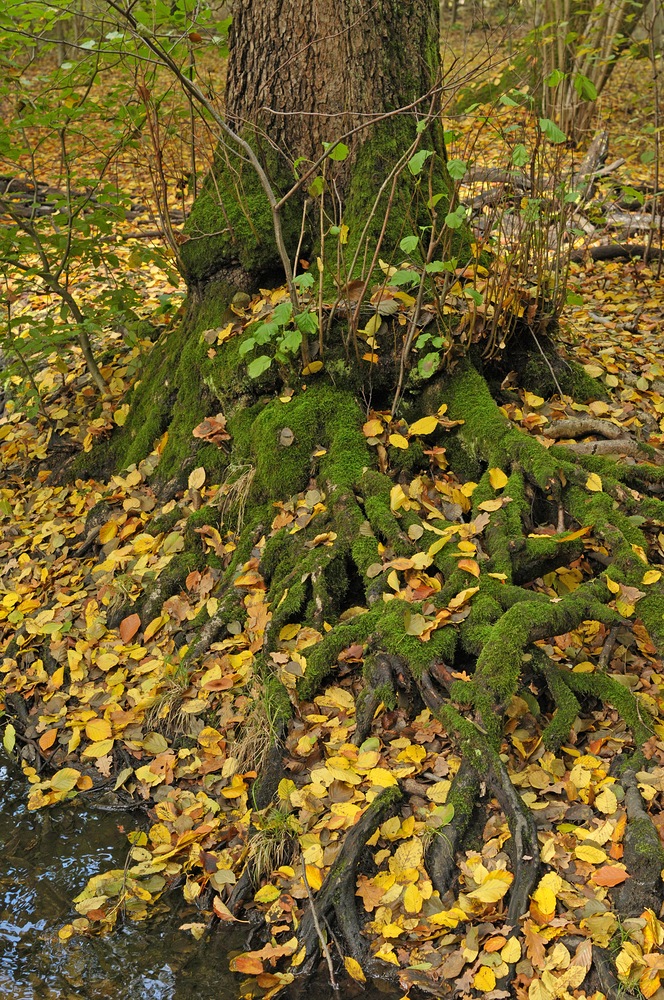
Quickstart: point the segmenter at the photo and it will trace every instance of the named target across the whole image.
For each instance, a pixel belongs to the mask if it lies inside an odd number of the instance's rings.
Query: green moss
[[[401,449],[390,446],[388,450],[389,467],[397,473],[412,473],[419,470],[425,466],[424,455],[424,445],[419,441],[411,441],[407,449]]]
[[[551,368],[541,355],[533,353],[529,358],[521,374],[520,384],[542,396],[549,397],[559,393],[559,388],[576,402],[585,403],[595,400],[609,400],[609,394],[603,383],[587,374],[581,365],[572,360],[564,361],[555,355],[551,360]],[[551,370],[552,366],[554,370],[555,380]]]
[[[496,622],[478,658],[473,683],[477,689],[476,704],[481,705],[483,723],[489,731],[495,728],[496,712],[497,708],[508,704],[516,690],[520,679],[523,654],[527,646],[536,639],[562,634],[578,626],[582,621],[594,619],[608,623],[616,620],[616,614],[606,607],[597,597],[607,590],[602,583],[597,581],[580,586],[575,592],[566,595],[558,604],[533,602],[515,604]]]
[[[388,710],[392,710],[397,706],[395,690],[388,684],[382,684],[374,688],[373,694],[378,702],[382,702]]]
[[[596,697],[613,707],[631,730],[637,747],[641,747],[654,733],[652,718],[649,713],[638,701],[629,689],[610,676],[597,672],[589,674],[566,672],[562,675],[565,682],[577,693]]]
[[[637,614],[643,622],[650,636],[657,646],[660,651],[664,650],[664,597],[661,593],[649,593],[637,603]]]
[[[361,478],[361,487],[364,498],[364,507],[367,518],[373,529],[381,538],[385,542],[390,545],[397,555],[410,555],[413,548],[412,544],[403,534],[403,528],[408,525],[397,519],[391,509],[390,495],[393,484],[388,477],[374,471],[366,471]]]
[[[218,507],[212,507],[208,505],[204,505],[198,510],[191,513],[187,520],[185,535],[185,541],[188,546],[202,546],[201,535],[196,529],[208,526],[215,527],[218,531],[220,519],[220,512]]]
[[[469,361],[463,360],[448,379],[442,394],[443,399],[448,405],[448,415],[453,419],[459,419],[465,421],[458,433],[467,451],[473,456],[482,456],[492,467],[509,468],[512,462],[516,462],[544,489],[548,489],[551,482],[557,479],[559,464],[552,460],[547,450],[533,438],[513,427],[499,409],[492,397],[486,382]]]
[[[334,667],[341,652],[353,643],[366,641],[380,621],[383,608],[379,606],[353,619],[347,623],[340,623],[316,645],[306,652],[307,666],[305,675],[298,684],[298,696],[300,700],[309,700],[314,696],[323,680]]]
[[[321,382],[294,397],[287,406],[278,400],[238,408],[229,422],[234,444],[234,461],[240,455],[256,468],[250,496],[251,502],[284,499],[305,489],[312,475],[318,468],[323,479],[340,488],[352,486],[361,477],[363,469],[371,464],[366,441],[361,433],[362,415],[353,395]],[[327,452],[318,460],[314,458],[314,452],[323,449]],[[284,438],[283,431],[291,432]]]
[[[344,208],[344,220],[349,229],[343,264],[347,278],[355,278],[372,258],[377,242],[382,238],[383,255],[397,265],[407,257],[398,247],[403,237],[419,231],[418,226],[431,225],[431,215],[425,204],[429,198],[428,176],[422,172],[423,182],[406,169],[401,172],[393,193],[388,183],[375,204],[382,184],[411,145],[416,135],[414,120],[405,115],[396,115],[377,123],[372,130],[370,140],[361,145],[356,159]],[[452,187],[445,164],[441,128],[437,125],[422,136],[421,148],[434,151],[432,187],[434,193],[444,195],[436,210],[445,213]],[[455,237],[455,245],[450,252],[467,253],[468,240],[464,231]],[[416,249],[410,259],[418,260],[422,255]],[[352,263],[359,246],[358,258],[354,270]]]
[[[185,276],[189,284],[197,284],[225,269],[240,265],[245,271],[255,276],[275,272],[279,264],[272,213],[267,197],[252,165],[220,145],[215,158],[213,169],[208,176],[187,220],[184,231],[188,239],[180,248],[180,255]],[[280,156],[266,144],[261,144],[248,137],[263,165],[278,198],[289,183]],[[301,208],[297,198],[292,198],[281,211],[281,222],[286,245],[293,253],[297,245]]]
[[[542,732],[542,739],[546,748],[555,752],[569,739],[571,729],[580,712],[579,702],[570,688],[565,682],[562,671],[541,652],[536,651],[533,656],[533,666],[544,675],[548,688],[556,706],[556,710],[552,718]]]
[[[154,536],[161,533],[168,534],[183,516],[182,510],[177,506],[168,513],[159,515],[146,525],[145,532]]]

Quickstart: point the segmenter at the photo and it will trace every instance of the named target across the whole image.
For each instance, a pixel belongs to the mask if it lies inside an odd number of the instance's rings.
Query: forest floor
[[[252,667],[271,614],[260,569],[261,540],[235,580],[246,614],[183,681],[178,670],[197,614],[217,609],[217,569],[195,570],[149,622],[130,613],[115,628],[106,624],[109,608],[140,595],[184,548],[187,516],[203,503],[220,505],[220,526],[203,529],[204,544],[223,564],[236,548],[235,525],[223,522],[225,487],[195,468],[185,491],[164,503],[149,485],[165,441],[142,462],[105,482],[90,480],[55,486],[50,474],[72,447],[88,450],[127,418],[126,394],[154,340],[127,340],[110,326],[96,346],[110,391],[100,404],[77,348],[54,354],[33,373],[41,398],[38,413],[23,408],[20,375],[13,377],[0,419],[0,612],[4,746],[21,757],[30,809],[47,807],[86,791],[110,807],[133,798],[145,804],[150,819],[129,836],[127,867],[95,876],[74,903],[78,914],[59,935],[109,931],[119,918],[145,919],[153,903],[176,884],[192,905],[192,919],[182,927],[200,938],[214,919],[235,920],[226,902],[251,850],[259,876],[253,906],[272,929],[269,943],[231,959],[243,995],[271,996],[293,979],[278,968],[285,957],[297,965],[296,920],[336,859],[341,838],[381,790],[400,782],[408,795],[399,814],[384,822],[370,842],[376,873],[361,876],[357,887],[377,961],[398,970],[404,992],[419,985],[438,996],[476,991],[506,998],[499,981],[515,963],[514,995],[538,999],[605,996],[596,986],[584,992],[594,948],[614,947],[620,985],[664,998],[664,924],[653,910],[620,922],[613,908],[612,892],[630,877],[623,864],[624,790],[610,770],[612,760],[632,739],[624,718],[613,708],[591,704],[558,753],[546,750],[527,690],[512,700],[503,758],[512,781],[535,814],[544,866],[520,937],[506,935],[503,901],[513,879],[504,847],[510,831],[495,799],[485,826],[468,839],[456,893],[440,901],[423,866],[423,844],[450,820],[444,804],[460,759],[442,726],[424,708],[412,723],[399,707],[378,706],[370,736],[358,748],[351,741],[363,646],[351,646],[342,653],[332,683],[309,703],[300,703],[288,735],[279,807],[258,815],[251,808],[251,784],[271,707],[264,704]],[[560,324],[561,347],[604,386],[597,399],[581,404],[557,393],[547,399],[512,382],[505,385],[504,415],[548,447],[561,437],[555,424],[583,417],[586,441],[596,441],[586,422],[599,417],[629,439],[651,445],[664,460],[664,368],[660,332],[664,316],[664,281],[656,261],[594,261],[586,257],[571,265],[566,306]],[[651,768],[636,775],[641,794],[664,843],[664,666],[639,620],[638,601],[662,573],[644,572],[642,591],[617,587],[616,606],[628,623],[614,630],[592,621],[544,646],[550,659],[576,673],[608,672],[655,719],[646,749]],[[610,128],[611,156],[626,162],[599,185],[605,200],[614,185],[639,191],[654,180],[642,86],[643,64],[624,63],[599,109]],[[496,138],[507,123],[525,127],[518,107],[482,110],[456,120],[450,155],[504,169],[506,153]],[[177,321],[185,291],[168,283],[161,268],[144,266],[134,276],[156,336]],[[273,662],[289,692],[306,669],[307,652],[323,634],[295,623],[282,628]],[[555,599],[576,590],[607,550],[583,528],[584,553],[568,565],[530,584]],[[279,504],[267,536],[289,524],[294,535],[326,511],[326,497],[316,488]],[[393,558],[391,587],[403,599],[421,600],[437,583],[422,570]],[[468,510],[475,483],[456,479],[438,462],[432,474],[442,500]],[[56,310],[49,296],[37,293],[13,304],[19,338],[22,311]],[[78,275],[78,290],[84,298],[113,276],[103,271]],[[152,197],[141,172],[128,166],[125,181],[146,206]],[[286,294],[273,288],[252,300],[241,324]],[[86,537],[86,516],[103,500],[108,514],[93,540]],[[472,576],[476,542],[461,533],[455,542]],[[132,241],[117,239],[121,267],[132,270]],[[373,438],[383,416],[367,411],[366,437]],[[473,594],[470,586],[453,609],[461,619]],[[148,213],[126,224],[130,232],[155,221]],[[567,149],[555,163],[560,172],[578,153]],[[664,564],[664,526],[652,541]],[[626,238],[599,228],[594,242]],[[313,544],[332,545],[335,539],[323,528]],[[350,977],[363,978],[356,961],[345,959]],[[588,488],[602,490],[598,475]]]

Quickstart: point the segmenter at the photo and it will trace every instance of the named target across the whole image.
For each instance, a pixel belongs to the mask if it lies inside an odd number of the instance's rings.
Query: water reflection
[[[128,843],[124,832],[135,828],[136,820],[132,815],[64,807],[41,813],[28,813],[25,807],[25,781],[19,769],[5,758],[0,758],[0,996],[4,1000],[149,1000],[222,1000],[238,997],[238,979],[227,970],[226,950],[243,947],[242,937],[220,929],[213,939],[199,942],[178,929],[180,923],[196,918],[196,912],[176,893],[160,907],[151,921],[128,925],[106,938],[76,938],[63,945],[58,939],[57,929],[75,916],[70,902],[91,876],[110,867],[123,867]]]
[[[178,891],[160,903],[150,921],[131,923],[104,938],[74,938],[64,944],[57,938],[57,929],[77,915],[72,909],[71,900],[95,873],[124,865],[127,847],[126,831],[136,828],[136,817],[130,814],[98,812],[65,806],[32,814],[25,809],[25,780],[21,772],[5,755],[0,758],[0,1000],[235,1000],[244,993],[241,979],[228,971],[228,951],[245,949],[244,931],[221,926],[199,942],[178,929],[181,923],[197,919],[196,909],[187,905]],[[334,993],[324,981],[279,995],[284,1000],[309,1000],[313,988],[317,1000],[347,1000],[354,995],[365,1000],[389,1000],[402,994],[375,988],[363,989],[350,982]]]

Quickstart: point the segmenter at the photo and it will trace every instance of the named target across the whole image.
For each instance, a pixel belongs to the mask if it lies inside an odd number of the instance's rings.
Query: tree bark
[[[315,161],[322,152],[322,142],[330,142],[377,117],[421,99],[430,90],[440,68],[438,6],[426,0],[405,3],[398,0],[379,0],[375,3],[358,0],[250,0],[235,5],[225,101],[229,117],[239,131],[251,124],[292,163],[302,157]],[[351,141],[355,148],[368,139],[371,130],[362,132]]]

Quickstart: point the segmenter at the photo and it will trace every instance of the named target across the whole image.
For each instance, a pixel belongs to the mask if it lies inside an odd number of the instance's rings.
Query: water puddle
[[[128,845],[125,833],[137,827],[136,815],[100,812],[77,803],[39,812],[26,811],[25,780],[18,766],[0,753],[0,998],[16,1000],[235,1000],[244,994],[240,978],[228,972],[228,951],[245,949],[246,930],[220,926],[198,943],[189,933],[178,930],[181,923],[198,920],[197,910],[185,903],[180,892],[174,892],[158,905],[150,920],[125,925],[109,936],[98,938],[73,938],[63,944],[57,937],[57,929],[77,915],[70,904],[91,876],[105,870],[124,866]],[[352,994],[365,1000],[388,1000],[401,994],[374,988],[362,989],[346,982],[338,992],[332,991],[326,981],[319,981],[279,995],[284,1000],[302,1000],[314,994],[318,1000],[347,1000]]]

